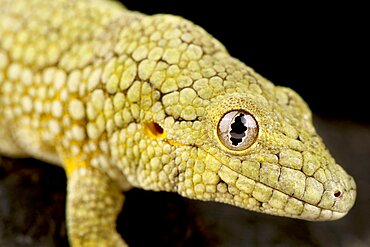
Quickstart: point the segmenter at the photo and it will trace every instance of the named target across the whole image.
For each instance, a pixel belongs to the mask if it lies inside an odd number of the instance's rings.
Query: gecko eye
[[[235,151],[241,151],[246,149],[252,145],[255,141],[257,137],[258,133],[258,126],[257,122],[252,115],[244,111],[240,110],[234,110],[227,113],[223,116],[219,122],[218,127],[218,136],[223,145],[229,149]]]

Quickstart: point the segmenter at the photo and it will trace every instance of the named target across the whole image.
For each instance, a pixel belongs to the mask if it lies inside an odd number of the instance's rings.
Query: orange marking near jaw
[[[170,145],[177,146],[186,146],[188,145],[178,142],[177,142],[173,140],[167,140],[167,141]]]

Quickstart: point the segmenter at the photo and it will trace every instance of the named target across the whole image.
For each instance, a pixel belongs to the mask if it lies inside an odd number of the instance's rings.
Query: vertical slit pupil
[[[245,132],[247,129],[242,120],[245,115],[241,113],[236,117],[235,116],[234,122],[231,126],[230,136],[230,140],[232,143],[232,145],[236,146],[240,143],[242,142],[243,137],[245,137]]]

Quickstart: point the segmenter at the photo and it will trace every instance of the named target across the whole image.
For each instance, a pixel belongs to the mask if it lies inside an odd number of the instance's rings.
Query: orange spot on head
[[[158,139],[160,138],[164,138],[166,137],[166,133],[160,125],[154,122],[148,122],[144,124],[144,130],[146,134],[152,138]]]

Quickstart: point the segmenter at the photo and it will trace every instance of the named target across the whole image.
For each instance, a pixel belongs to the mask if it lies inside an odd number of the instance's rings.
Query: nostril
[[[342,194],[340,190],[335,190],[334,193],[334,197],[339,198]]]

